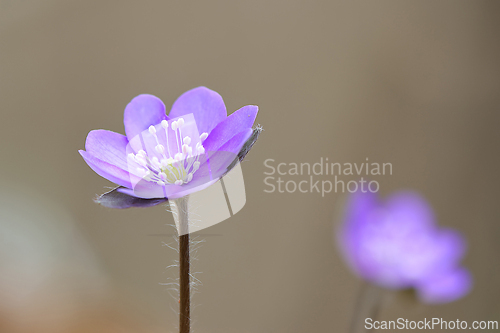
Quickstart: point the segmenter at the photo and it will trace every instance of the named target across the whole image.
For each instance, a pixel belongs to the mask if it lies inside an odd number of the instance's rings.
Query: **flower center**
[[[152,125],[148,128],[149,133],[154,139],[154,149],[150,149],[149,154],[144,150],[139,150],[137,154],[132,153],[128,154],[129,160],[138,164],[137,169],[137,174],[145,180],[150,182],[154,182],[161,186],[169,184],[181,185],[189,183],[200,166],[199,156],[205,153],[202,142],[207,138],[208,134],[204,133],[199,137],[199,141],[193,147],[191,137],[182,135],[182,129],[185,123],[184,118],[179,118],[169,124],[167,120],[163,120],[160,125],[164,131],[157,131],[156,127]],[[169,143],[173,136],[168,134],[170,129],[174,132],[175,142]],[[164,146],[161,142],[165,142]]]

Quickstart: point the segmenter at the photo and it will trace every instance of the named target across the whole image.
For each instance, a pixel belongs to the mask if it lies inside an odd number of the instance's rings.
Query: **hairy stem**
[[[180,300],[179,333],[190,333],[190,256],[189,241],[188,208],[188,196],[176,200],[176,202],[178,212],[179,226],[179,243],[180,287]]]

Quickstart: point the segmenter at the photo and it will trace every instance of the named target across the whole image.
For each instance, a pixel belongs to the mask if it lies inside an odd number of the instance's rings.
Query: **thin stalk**
[[[373,321],[377,320],[382,309],[382,292],[379,288],[374,290],[375,295],[373,297],[373,303],[372,305],[370,319],[371,317]],[[370,331],[370,332],[374,330],[373,326]]]
[[[349,333],[355,333],[356,331],[357,326],[359,323],[361,319],[362,310],[363,306],[363,302],[366,297],[366,292],[368,288],[368,286],[364,281],[361,286],[357,296],[354,311],[351,320],[350,328],[349,329]]]
[[[179,250],[180,292],[179,325],[179,333],[190,333],[190,259],[189,238],[188,196],[175,200],[177,207],[179,223]]]
[[[364,281],[358,294],[352,319],[351,324],[349,330],[350,333],[354,333],[358,331],[359,325],[360,323],[365,321],[366,318],[371,318],[374,322],[379,314],[381,310],[382,306],[382,295],[383,291],[379,288],[375,286],[365,282]],[[374,330],[372,328],[370,331]]]

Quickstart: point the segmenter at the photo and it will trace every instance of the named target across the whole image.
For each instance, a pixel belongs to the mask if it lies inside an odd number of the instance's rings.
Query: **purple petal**
[[[222,173],[220,177],[234,167],[234,165],[239,159],[238,155],[240,152],[244,144],[249,140],[253,133],[253,129],[249,128],[237,134],[221,147],[219,149],[217,154],[220,155],[219,159],[216,164],[214,155],[210,159],[211,167],[215,170],[216,174]]]
[[[198,171],[194,174],[193,181],[197,180],[201,178],[205,179],[208,181],[222,176],[227,171],[229,166],[236,160],[238,159],[238,154],[245,143],[251,136],[254,131],[250,128],[237,134],[216,151],[207,151],[207,157],[208,161],[203,164]]]
[[[163,198],[157,199],[144,199],[131,196],[121,192],[120,189],[124,188],[116,188],[101,195],[95,199],[95,203],[96,202],[108,208],[113,208],[122,209],[134,207],[139,207],[144,208],[154,206],[162,203],[168,200]]]
[[[419,228],[417,229],[427,228],[434,225],[435,219],[432,209],[426,201],[426,200],[416,193],[408,191],[401,191],[394,194],[387,199],[385,207],[389,210],[393,219],[414,227]]]
[[[435,272],[437,272],[450,269],[450,267],[454,267],[462,258],[466,251],[466,241],[463,235],[457,231],[452,229],[443,229],[445,230],[436,231],[436,239],[435,241],[436,245],[433,250],[436,256],[436,260],[432,264],[431,269]]]
[[[222,121],[227,117],[226,107],[221,96],[216,92],[204,87],[199,87],[188,91],[183,94],[175,101],[169,114],[170,119],[192,113],[195,118],[199,133],[209,133]]]
[[[126,171],[118,167],[103,161],[80,149],[79,152],[91,169],[95,171],[99,175],[118,185],[130,188],[132,186],[130,180],[130,174]]]
[[[375,193],[368,192],[364,193],[359,191],[352,194],[349,199],[345,213],[345,219],[347,225],[351,225],[364,224],[369,217],[371,213],[377,209],[380,204],[378,199]]]
[[[128,171],[127,164],[126,152],[128,141],[126,136],[113,132],[105,130],[93,130],[88,134],[85,145],[86,151],[87,153],[100,160],[120,168]]]
[[[248,105],[236,111],[216,126],[210,134],[203,144],[206,150],[211,151],[215,151],[230,139],[236,134],[242,131],[252,127],[258,112],[258,106]]]
[[[252,135],[252,129],[247,129],[237,134],[217,151],[211,151],[206,153],[200,160],[202,163],[199,170],[194,174],[193,181],[187,185],[199,187],[198,186],[216,181],[229,171],[230,167],[234,166],[233,163],[238,160],[238,154],[245,143]]]
[[[445,303],[454,301],[466,295],[470,290],[472,286],[472,278],[468,270],[461,268],[431,278],[416,287],[419,297],[423,302],[430,303]]]
[[[159,98],[155,96],[146,94],[143,94],[136,97],[126,106],[124,114],[124,121],[125,131],[128,139],[131,140],[143,131],[149,128],[149,126],[159,124],[162,120],[167,119],[165,106]]]
[[[232,153],[236,157],[245,143],[250,137],[254,131],[250,128],[248,128],[238,133],[225,143],[219,148],[216,150],[219,152],[227,152]],[[208,152],[213,151],[208,149],[207,149]]]
[[[370,275],[371,268],[364,265],[361,260],[361,254],[363,250],[362,240],[359,236],[369,221],[370,214],[377,209],[378,205],[376,194],[368,192],[366,193],[356,192],[349,197],[344,214],[344,222],[340,227],[338,234],[338,244],[347,262],[352,269],[363,277],[368,278]]]

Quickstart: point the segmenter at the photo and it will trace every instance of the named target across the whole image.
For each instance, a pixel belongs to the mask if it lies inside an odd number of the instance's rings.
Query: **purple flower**
[[[155,205],[170,199],[175,199],[203,189],[215,183],[231,169],[237,162],[242,160],[255,142],[261,130],[260,127],[252,129],[258,110],[258,106],[248,105],[227,116],[226,108],[221,96],[216,92],[204,87],[198,87],[183,94],[175,101],[168,116],[163,102],[157,97],[150,95],[138,95],[125,107],[124,120],[126,136],[106,130],[93,130],[88,134],[84,150],[79,151],[86,163],[98,174],[120,186],[95,200],[106,206],[114,208],[142,207]]]
[[[465,253],[466,247],[464,237],[455,230],[437,227],[432,210],[422,197],[414,193],[406,192],[397,193],[387,199],[385,203],[380,203],[375,194],[358,192],[352,195],[347,206],[345,218],[339,234],[339,240],[345,259],[353,270],[361,277],[374,284],[391,289],[401,289],[414,288],[422,301],[429,303],[440,303],[453,301],[467,294],[471,287],[473,281],[468,271],[460,266],[459,262]]]

